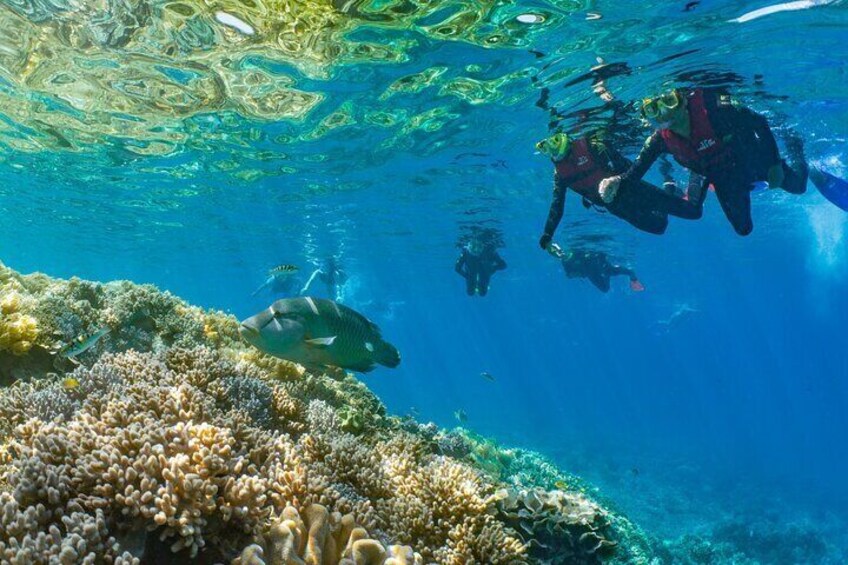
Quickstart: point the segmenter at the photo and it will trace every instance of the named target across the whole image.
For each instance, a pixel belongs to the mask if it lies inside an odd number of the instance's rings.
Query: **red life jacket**
[[[710,121],[704,98],[704,93],[702,89],[696,89],[688,97],[688,104],[687,108],[690,119],[690,137],[686,138],[668,129],[658,130],[668,150],[678,163],[690,170],[709,178],[724,175],[733,165],[733,154],[727,144],[717,137]]]
[[[598,163],[591,151],[585,137],[574,142],[568,156],[555,164],[557,176],[570,188],[583,196],[600,203],[598,188],[600,181],[615,174],[605,163]]]

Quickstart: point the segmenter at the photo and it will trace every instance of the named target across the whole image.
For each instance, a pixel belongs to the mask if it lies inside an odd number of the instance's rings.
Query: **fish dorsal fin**
[[[322,338],[306,339],[305,342],[306,344],[314,346],[329,346],[333,344],[337,336],[331,336],[329,337]]]

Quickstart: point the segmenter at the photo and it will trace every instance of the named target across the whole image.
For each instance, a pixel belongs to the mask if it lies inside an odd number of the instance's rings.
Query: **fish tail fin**
[[[390,368],[395,368],[400,364],[401,358],[399,351],[392,345],[386,341],[380,340],[376,345],[374,353],[374,359],[380,364]]]

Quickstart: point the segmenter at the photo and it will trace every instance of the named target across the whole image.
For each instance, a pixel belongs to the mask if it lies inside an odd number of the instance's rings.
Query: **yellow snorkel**
[[[547,156],[555,161],[559,161],[565,158],[568,154],[571,148],[571,141],[568,135],[564,133],[557,133],[549,137],[538,142],[535,146],[539,153]]]

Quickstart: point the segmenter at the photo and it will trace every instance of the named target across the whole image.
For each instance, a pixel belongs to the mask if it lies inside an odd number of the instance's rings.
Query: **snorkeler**
[[[643,291],[644,287],[638,278],[634,270],[611,262],[607,254],[599,251],[579,250],[566,252],[556,244],[551,244],[549,248],[552,255],[559,258],[567,278],[585,278],[603,293],[607,293],[610,289],[612,276],[625,276],[629,278],[631,291],[639,292]]]
[[[688,219],[699,219],[702,213],[700,204],[674,195],[640,180],[626,183],[620,192],[620,198],[610,203],[603,202],[599,190],[598,184],[611,173],[621,173],[631,168],[631,163],[598,136],[586,137],[573,141],[565,133],[558,133],[537,143],[536,148],[553,161],[555,167],[553,199],[543,233],[539,242],[541,249],[547,249],[562,218],[566,193],[569,188],[582,196],[584,207],[594,206],[605,208],[614,215],[628,222],[639,229],[654,234],[663,234],[668,227],[668,215]],[[695,200],[703,200],[697,194]]]
[[[347,274],[341,267],[335,257],[329,256],[325,261],[323,266],[313,271],[306,283],[300,291],[300,295],[305,295],[316,278],[325,285],[327,294],[330,298],[336,301],[342,301],[342,296],[341,287],[347,282],[348,278]]]
[[[789,139],[787,145],[795,167],[790,167],[780,156],[775,139],[765,118],[749,109],[732,104],[728,96],[714,90],[697,88],[692,90],[677,89],[643,101],[642,114],[657,129],[646,142],[635,162],[626,172],[603,180],[600,187],[603,200],[613,206],[618,199],[622,188],[642,178],[662,153],[670,153],[678,163],[705,178],[704,185],[712,184],[725,215],[737,233],[744,236],[753,230],[750,193],[757,182],[767,181],[771,188],[780,188],[795,195],[805,192],[808,173],[801,142],[798,138]],[[701,190],[697,204],[701,206],[707,190]]]
[[[463,247],[460,255],[455,264],[455,271],[466,280],[466,291],[469,296],[476,294],[482,297],[487,295],[491,278],[495,272],[506,269],[507,265],[494,246],[489,243],[483,243],[475,239]]]

